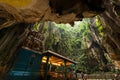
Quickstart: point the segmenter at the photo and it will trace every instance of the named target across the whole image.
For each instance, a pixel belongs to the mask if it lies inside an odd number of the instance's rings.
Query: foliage
[[[98,29],[100,36],[103,36],[103,26],[98,16],[96,18],[96,25]]]
[[[39,30],[40,23],[36,22],[33,26],[33,29],[31,29],[38,32]]]
[[[83,19],[83,21],[80,21],[74,22],[74,27],[70,27],[72,26],[68,24],[57,24],[53,22],[49,21],[44,23],[43,31],[42,32],[43,38],[44,50],[51,50],[60,54],[69,58],[78,62],[78,66],[77,69],[79,69],[88,73],[92,73],[97,71],[97,72],[101,70],[101,66],[103,62],[102,61],[100,57],[99,50],[97,51],[96,47],[95,49],[94,47],[94,53],[91,49],[91,44],[96,38],[91,34],[90,30],[90,26],[91,22],[90,19]],[[100,22],[98,20],[96,23],[98,27],[99,32],[103,33],[102,32],[103,27],[102,27]],[[39,24],[37,22],[34,27],[34,30],[38,30],[38,28]],[[95,34],[94,32],[91,33]],[[98,46],[97,48],[99,49]],[[96,32],[98,32],[97,30]],[[97,44],[99,44],[98,42]]]
[[[49,50],[48,49],[59,53],[60,54],[72,59],[78,62],[78,67],[76,67],[84,71],[88,72],[92,72],[98,69],[97,68],[96,66],[98,65],[98,64],[94,57],[93,57],[89,55],[88,55],[87,51],[88,51],[87,41],[90,39],[92,39],[90,34],[89,33],[89,29],[90,19],[85,19],[82,21],[78,21],[73,23],[75,24],[74,27],[72,27],[68,24],[57,24],[53,22],[49,22],[51,21],[45,23],[43,32],[44,37],[43,41],[45,46],[45,50]],[[93,58],[95,62],[92,65],[92,62]],[[94,69],[91,69],[92,68]]]

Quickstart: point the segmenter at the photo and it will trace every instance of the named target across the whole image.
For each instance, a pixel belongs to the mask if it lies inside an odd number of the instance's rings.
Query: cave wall
[[[103,44],[106,48],[111,58],[112,60],[113,58],[113,63],[118,67],[120,68],[120,0],[107,0],[104,2],[105,4],[106,11],[100,15],[100,18],[104,26],[105,39],[103,40],[104,42]]]
[[[3,79],[5,75],[10,68],[13,64],[12,64],[14,61],[16,57],[17,56],[16,51],[19,50],[19,49],[22,44],[21,44],[26,37],[28,26],[24,24],[19,24],[12,26],[8,28],[3,28],[5,29],[0,30],[0,79],[3,80],[5,79]]]

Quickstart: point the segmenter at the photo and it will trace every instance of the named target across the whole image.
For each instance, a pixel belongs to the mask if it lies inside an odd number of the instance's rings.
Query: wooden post
[[[67,73],[66,64],[66,60],[64,60],[64,64],[65,76],[65,80],[67,80]]]
[[[48,68],[49,62],[48,64],[50,56],[51,55],[47,55],[47,58],[45,68],[44,80],[47,80],[48,72]]]
[[[75,66],[75,70],[76,80],[77,80],[77,75],[76,68],[76,64],[74,64]]]
[[[45,56],[41,55],[40,58],[40,70],[41,68],[42,62],[42,58]]]
[[[41,72],[42,60],[43,56],[41,54],[40,59],[40,70],[39,68],[40,72],[40,77],[43,77],[41,76]]]

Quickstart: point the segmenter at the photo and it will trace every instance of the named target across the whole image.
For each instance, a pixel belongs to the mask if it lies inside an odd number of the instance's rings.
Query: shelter
[[[75,71],[76,62],[71,60],[72,59],[69,59],[57,53],[53,52],[49,50],[48,50],[44,52],[43,53],[32,50],[26,47],[22,47],[18,52],[18,57],[17,55],[15,62],[14,60],[14,64],[13,64],[11,69],[8,73],[8,75],[7,80],[22,80],[20,79],[25,80],[25,79],[32,80],[51,80],[55,79],[53,80],[60,78],[60,80],[64,79],[65,80],[72,78],[74,78],[74,80],[75,80],[77,76],[74,71]]]
[[[49,75],[53,78],[61,78],[61,80],[64,79],[64,80],[74,78],[74,79],[75,80],[75,79],[77,76],[75,73],[75,68],[77,63],[76,62],[71,60],[71,59],[65,57],[57,53],[53,52],[49,50],[45,51],[42,55],[43,55],[42,59],[42,63],[46,62],[44,63],[46,63],[45,74],[44,72],[44,76],[46,79],[48,75],[49,77]],[[54,67],[54,70],[51,69]]]

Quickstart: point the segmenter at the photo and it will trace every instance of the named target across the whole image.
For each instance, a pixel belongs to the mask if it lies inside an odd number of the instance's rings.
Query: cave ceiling
[[[18,2],[15,0],[1,0],[0,3],[0,29],[5,28],[3,27],[8,27],[14,24],[19,23],[30,23],[38,21],[55,21],[57,23],[71,23],[75,21],[82,20],[82,18],[87,18],[97,16],[95,15],[99,14],[105,10],[103,4],[102,6],[103,2],[100,0],[94,0],[94,4],[92,1],[93,0],[73,0],[75,1],[69,0],[28,0],[24,2],[24,0],[19,0]]]

